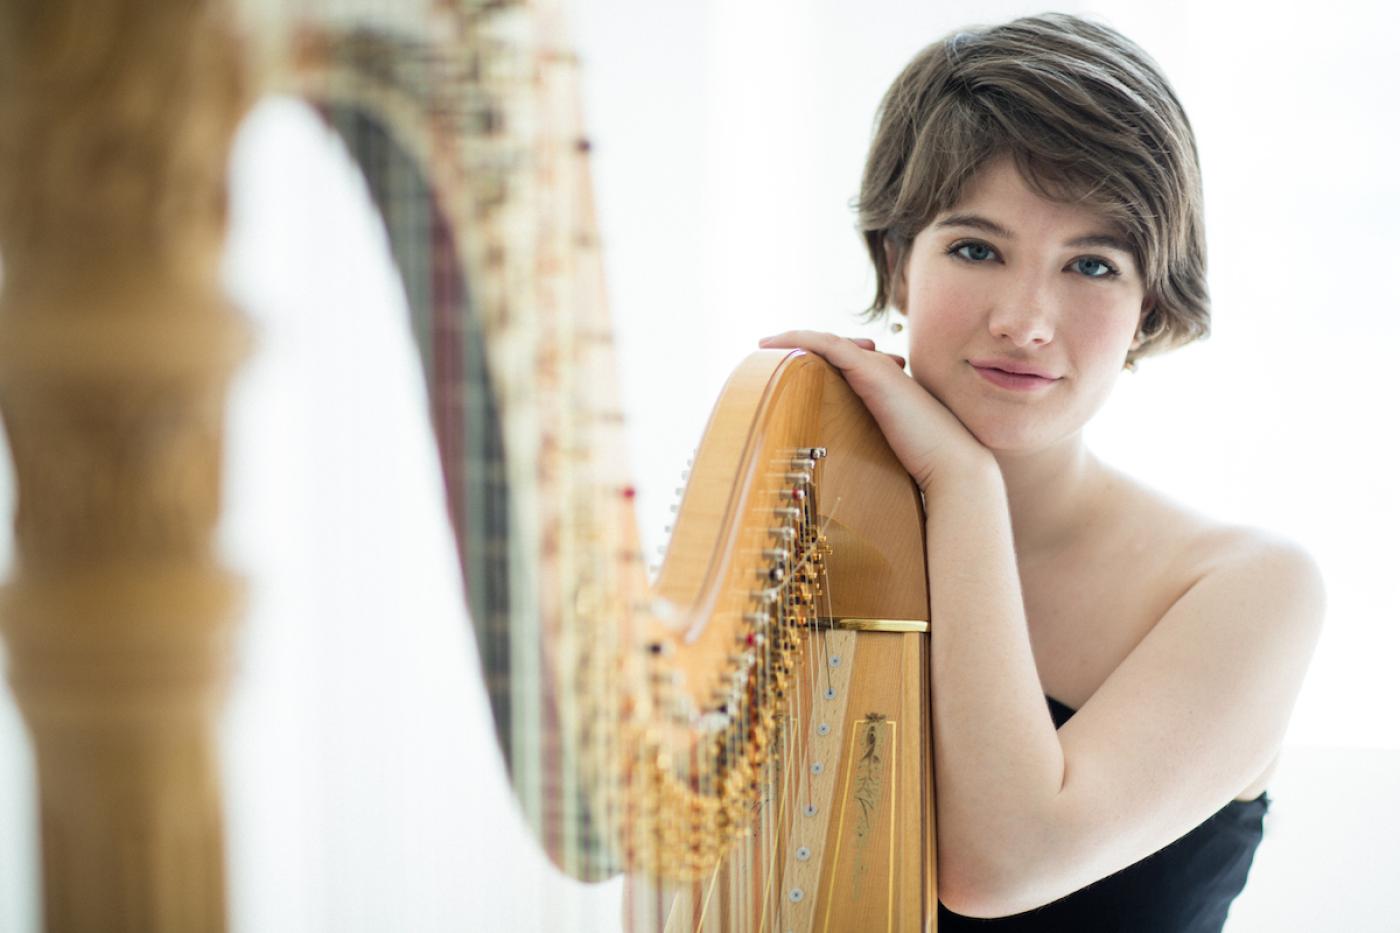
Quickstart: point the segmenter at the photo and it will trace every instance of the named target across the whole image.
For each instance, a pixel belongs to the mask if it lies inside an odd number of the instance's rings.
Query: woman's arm
[[[1024,911],[1048,903],[1151,855],[1197,827],[1254,781],[1278,754],[1322,626],[1325,599],[1321,577],[1312,558],[1296,546],[1251,532],[1241,532],[1211,560],[1211,567],[1172,606],[1059,733],[1065,761],[1065,780],[1041,826],[1044,834],[1019,854],[1017,872],[1002,875],[1001,884],[978,892],[978,905],[999,915]]]
[[[939,897],[951,909],[972,915],[997,905],[985,903],[985,895],[1014,888],[1025,867],[1017,856],[1038,846],[1065,772],[1064,754],[1042,690],[1029,637],[1002,476],[991,457],[962,471],[944,471],[925,492],[930,602]]]

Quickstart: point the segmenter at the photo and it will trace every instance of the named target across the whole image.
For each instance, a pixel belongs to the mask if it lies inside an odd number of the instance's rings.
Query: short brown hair
[[[1204,337],[1210,329],[1200,169],[1194,135],[1185,112],[1158,65],[1134,43],[1107,26],[1066,14],[1046,14],[952,33],[921,51],[896,79],[881,103],[857,202],[859,223],[877,274],[876,294],[866,319],[878,319],[892,302],[904,303],[892,290],[916,235],[941,212],[954,206],[977,169],[995,157],[1009,155],[1032,190],[1054,200],[1084,204],[1105,214],[1130,242],[1151,304],[1127,362]]]

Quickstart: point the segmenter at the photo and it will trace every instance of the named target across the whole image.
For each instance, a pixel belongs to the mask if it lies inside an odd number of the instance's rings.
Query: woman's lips
[[[1030,374],[1015,373],[989,366],[981,366],[973,364],[973,368],[986,380],[1002,388],[1020,391],[1029,391],[1050,386],[1059,379]]]

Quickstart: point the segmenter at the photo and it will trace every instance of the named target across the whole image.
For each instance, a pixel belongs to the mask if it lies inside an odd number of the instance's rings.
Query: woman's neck
[[[1102,513],[1111,472],[1088,451],[1079,433],[1052,447],[1029,454],[994,452],[1004,480],[1018,561],[1049,555],[1079,539],[1081,534]]]

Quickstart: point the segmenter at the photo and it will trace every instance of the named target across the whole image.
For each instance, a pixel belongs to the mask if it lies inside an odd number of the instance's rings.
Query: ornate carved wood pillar
[[[249,346],[247,324],[221,297],[216,275],[225,229],[225,173],[231,137],[244,108],[247,84],[231,15],[223,3],[187,0],[0,0],[0,406],[17,474],[16,564],[0,596],[0,629],[8,656],[8,675],[36,750],[41,818],[45,920],[48,931],[211,931],[225,928],[224,853],[216,736],[242,588],[215,560],[212,535],[218,515],[226,384]]]

